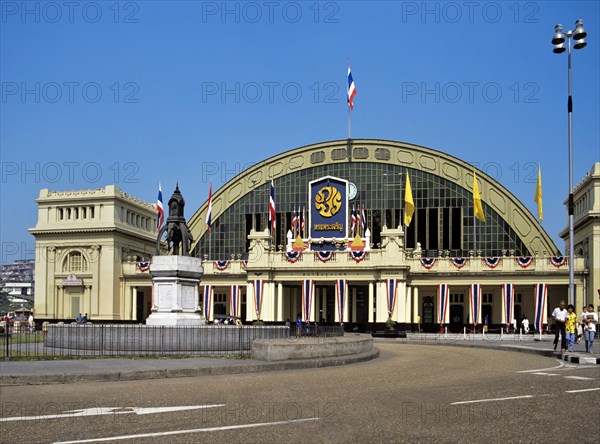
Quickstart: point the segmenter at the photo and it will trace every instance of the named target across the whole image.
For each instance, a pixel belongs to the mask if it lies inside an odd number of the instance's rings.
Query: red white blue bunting
[[[481,315],[481,284],[470,284],[470,318],[474,326],[476,326],[480,323]]]
[[[254,303],[256,315],[258,320],[262,319],[261,318],[261,313],[264,291],[264,280],[253,280],[254,296]]]
[[[303,280],[302,293],[302,318],[303,322],[310,322],[312,306],[314,285],[314,281],[310,279]]]
[[[489,268],[493,269],[497,267],[501,262],[501,257],[485,257],[484,259],[483,257],[483,261]]]
[[[391,318],[395,308],[397,297],[397,287],[398,283],[397,279],[386,279],[386,299],[387,303],[388,315]]]
[[[468,258],[464,257],[452,257],[451,259],[450,257],[450,262],[456,267],[459,269],[463,268],[466,264],[468,262]]]
[[[234,285],[231,285],[230,296],[230,315],[235,318],[239,317],[240,293],[240,285]]]
[[[436,262],[436,258],[421,258],[420,261],[421,265],[426,269],[428,269],[428,270],[432,268]]]
[[[344,323],[345,306],[347,298],[347,280],[343,279],[338,279],[335,286],[336,292],[336,298],[338,313],[338,318],[340,323]]]
[[[334,252],[332,251],[315,251],[315,256],[322,262],[327,262],[333,258],[334,256]]]
[[[222,271],[228,268],[230,261],[228,260],[217,260],[214,262],[216,267],[219,271]]]
[[[534,326],[537,331],[542,331],[544,322],[547,315],[546,313],[547,309],[547,288],[546,284],[541,283],[537,283],[535,287],[535,311]]]
[[[150,263],[148,262],[137,262],[137,267],[140,272],[144,272],[149,271],[150,267]]]
[[[246,260],[242,260],[241,263],[241,268],[245,270],[247,267],[247,265],[248,261]]]
[[[522,268],[527,268],[533,263],[534,259],[532,256],[519,256],[515,258],[518,265]]]
[[[567,258],[562,256],[553,256],[549,258],[550,263],[555,267],[558,268],[564,265],[566,265],[567,261]]]
[[[203,310],[206,321],[210,321],[212,314],[212,307],[213,289],[213,285],[204,285],[203,300]]]
[[[448,284],[440,284],[438,287],[438,315],[437,319],[439,324],[446,324],[448,302],[449,300],[449,288]]]
[[[284,258],[289,262],[294,263],[298,261],[301,256],[301,251],[289,251],[282,253],[284,254]]]
[[[367,251],[363,250],[353,251],[353,250],[349,252],[349,253],[353,260],[357,263],[361,262],[367,255]]]
[[[510,283],[502,285],[503,293],[503,301],[504,323],[510,325],[514,316],[514,285]]]

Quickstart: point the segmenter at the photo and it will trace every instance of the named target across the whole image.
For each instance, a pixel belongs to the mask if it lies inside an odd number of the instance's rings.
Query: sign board
[[[75,274],[69,274],[66,279],[63,280],[63,286],[81,286],[83,285],[82,280],[78,278]]]
[[[330,176],[326,176],[309,183],[309,236],[311,240],[311,249],[318,251],[336,250],[345,249],[347,245],[348,219],[348,181]]]

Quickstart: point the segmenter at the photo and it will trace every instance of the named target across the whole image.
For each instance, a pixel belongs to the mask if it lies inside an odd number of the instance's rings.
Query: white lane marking
[[[579,380],[593,380],[595,379],[590,377],[574,376],[564,376],[564,378]]]
[[[567,393],[579,393],[584,392],[595,391],[600,390],[600,386],[599,388],[581,389],[577,390],[573,390],[565,391]]]
[[[535,396],[531,395],[521,395],[523,396],[507,397],[501,398],[485,399],[466,401],[456,402],[449,404],[452,405],[456,405],[473,403],[490,402],[509,400],[533,398]]]
[[[222,431],[239,429],[252,428],[267,426],[286,425],[303,423],[308,422],[315,422],[320,420],[317,416],[312,418],[305,418],[293,420],[281,421],[266,423],[252,423],[218,427],[214,427],[199,429],[179,430],[141,434],[116,436],[110,437],[91,439],[68,441],[56,442],[53,444],[73,444],[97,442],[153,437],[195,433]]]
[[[50,415],[28,416],[12,417],[0,418],[0,422],[17,421],[44,420],[48,419],[67,418],[95,416],[107,415],[128,414],[134,413],[138,415],[173,412],[187,410],[191,410],[213,408],[226,406],[224,404],[216,404],[212,405],[181,406],[167,407],[148,408],[134,407],[100,407],[69,411],[59,414]]]
[[[530,373],[534,375],[551,376],[558,376],[558,374],[553,373],[537,372],[533,372],[535,373]]]
[[[529,370],[523,371],[519,371],[516,373],[527,373],[540,372],[550,370],[554,370],[562,368],[566,366],[566,362],[557,360],[558,363],[559,361],[559,365],[554,367],[539,369]]]

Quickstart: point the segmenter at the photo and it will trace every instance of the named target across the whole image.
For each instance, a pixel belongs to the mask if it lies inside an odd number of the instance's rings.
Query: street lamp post
[[[568,56],[568,114],[569,176],[568,214],[569,220],[569,302],[574,305],[575,300],[574,281],[574,215],[573,186],[572,127],[572,115],[573,107],[572,92],[571,69],[571,39],[575,40],[574,49],[583,49],[587,44],[584,38],[588,35],[583,27],[583,21],[579,18],[576,22],[574,31],[570,30],[563,34],[562,24],[555,25],[555,33],[551,43],[554,45],[553,53],[560,54],[567,50]],[[567,40],[567,48],[565,48],[565,40]]]

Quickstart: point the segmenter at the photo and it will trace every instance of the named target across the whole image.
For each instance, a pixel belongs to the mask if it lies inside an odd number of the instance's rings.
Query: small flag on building
[[[269,225],[271,234],[274,234],[276,227],[276,216],[275,199],[275,195],[274,182],[275,181],[271,180],[270,188],[269,211]]]
[[[541,168],[538,164],[538,175],[536,189],[534,198],[534,202],[537,204],[538,210],[538,215],[540,222],[543,221],[543,216],[542,193],[542,185],[541,172]]]
[[[208,229],[208,233],[210,233],[212,222],[211,220],[212,216],[212,179],[210,183],[208,202],[207,209],[206,222]]]
[[[404,224],[408,227],[411,223],[415,208],[413,198],[408,172],[406,172],[406,180],[405,195]]]
[[[486,218],[482,207],[482,203],[481,198],[478,187],[475,171],[473,173],[473,195],[474,213],[474,217],[478,219],[483,222],[486,222]]]
[[[164,220],[164,208],[163,204],[162,191],[160,182],[159,181],[159,186],[157,202],[157,229],[159,229],[162,227]]]

